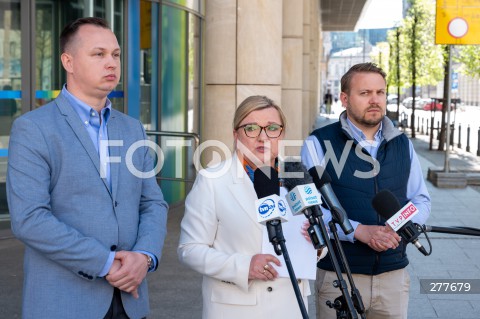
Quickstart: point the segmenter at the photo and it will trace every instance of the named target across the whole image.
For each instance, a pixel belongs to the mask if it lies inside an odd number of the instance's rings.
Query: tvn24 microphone
[[[349,234],[354,231],[345,211],[341,205],[332,188],[330,184],[331,183],[331,179],[330,175],[326,172],[324,168],[320,166],[315,166],[307,170],[312,177],[313,181],[317,188],[320,192],[328,207],[332,214],[333,218],[340,226],[345,234]],[[321,178],[318,173],[324,171]]]
[[[257,219],[259,223],[266,225],[269,239],[272,244],[277,255],[281,255],[281,248],[279,245],[279,241],[283,236],[283,232],[280,223],[288,221],[286,214],[286,203],[279,197],[279,181],[277,171],[271,167],[264,167],[262,168],[257,168],[254,172],[254,188],[258,198],[255,202],[255,207],[257,215]]]
[[[315,185],[303,164],[299,162],[285,162],[285,173],[298,173],[302,174],[302,178],[286,178],[282,179],[283,186],[289,191],[286,197],[288,203],[293,215],[304,214],[311,224],[307,230],[314,248],[318,250],[326,247],[325,239],[323,237],[320,227],[316,218],[322,218],[322,213],[317,206],[321,204],[321,200]]]
[[[395,195],[388,190],[382,190],[376,194],[372,201],[372,205],[378,214],[387,220],[387,224],[407,243],[412,243],[420,252],[426,256],[430,255],[429,254],[417,239],[420,234],[416,224],[412,223],[411,220],[418,212],[418,210],[413,203],[409,202],[403,207],[401,207],[399,202]]]

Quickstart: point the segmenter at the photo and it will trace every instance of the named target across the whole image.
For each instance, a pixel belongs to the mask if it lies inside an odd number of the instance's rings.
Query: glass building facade
[[[199,135],[203,85],[202,80],[202,39],[204,20],[204,0],[172,0],[168,1],[140,0],[0,0],[0,220],[9,218],[5,187],[8,156],[8,143],[12,122],[20,115],[43,105],[57,96],[65,82],[65,73],[61,65],[58,39],[61,31],[68,22],[80,17],[93,16],[105,18],[116,35],[122,50],[122,77],[118,86],[109,96],[115,108],[142,121],[151,140],[160,146],[162,156],[156,158],[163,163],[158,178],[167,201],[173,203],[184,199],[194,177],[194,170],[190,159]]]

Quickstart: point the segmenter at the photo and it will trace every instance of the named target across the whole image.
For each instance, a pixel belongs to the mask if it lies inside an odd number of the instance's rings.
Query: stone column
[[[318,92],[319,6],[316,0],[207,0],[206,5],[205,28],[205,85],[202,140],[218,140],[233,149],[232,124],[234,109],[249,95],[267,95],[283,108],[287,118],[287,139],[303,140],[311,130],[318,105]],[[291,155],[299,155],[299,149]]]
[[[251,95],[267,95],[281,106],[282,44],[282,2],[277,0],[207,0],[206,4],[205,57],[205,92],[202,140],[217,140],[225,144],[231,149],[233,148],[232,123],[235,109],[245,98]],[[203,162],[209,162],[205,157]]]

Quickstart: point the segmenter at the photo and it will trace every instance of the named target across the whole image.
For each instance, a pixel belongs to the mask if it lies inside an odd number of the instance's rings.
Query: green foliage
[[[394,87],[411,87],[415,78],[415,85],[421,86],[426,85],[435,85],[444,78],[445,45],[435,45],[435,0],[409,0],[410,7],[405,18],[399,27],[388,32],[387,38],[389,49],[389,54],[388,65],[381,65],[388,74],[387,81],[388,85]],[[452,54],[452,59],[461,64],[459,71],[468,76],[480,78],[480,45],[463,45],[456,47],[458,54]],[[374,61],[378,61],[378,57],[374,57]],[[399,71],[401,76],[396,76]]]
[[[415,80],[415,85],[434,85],[443,79],[444,67],[443,46],[435,44],[435,1],[431,0],[408,0],[411,5],[402,24],[398,29],[392,30],[388,33],[388,42],[391,50],[389,62],[388,84],[392,86],[409,87],[413,85]],[[400,83],[397,83],[398,79],[397,72],[400,72]],[[397,62],[399,59],[399,68]]]
[[[435,2],[431,0],[410,0],[411,6],[404,21],[404,25],[401,28],[401,37],[403,41],[403,45],[400,52],[401,56],[400,64],[402,69],[410,70],[405,75],[405,81],[407,85],[413,85],[413,79],[415,79],[416,85],[429,85],[437,84],[443,77],[444,70],[443,63],[444,62],[443,55],[444,50],[442,45],[435,45]],[[415,76],[412,72],[415,71]]]
[[[389,63],[388,63],[390,51],[389,46],[387,42],[378,42],[376,46],[371,55],[372,62],[373,62],[383,69],[388,75],[389,72]]]
[[[460,62],[462,65],[459,71],[467,75],[472,77],[479,78],[480,76],[480,46],[476,45],[465,45],[457,47],[459,55],[454,58],[455,62]]]
[[[402,69],[397,62],[399,58],[400,49],[402,44],[400,42],[400,30],[398,27],[397,29],[391,30],[387,33],[387,42],[388,40],[390,54],[389,55],[389,66],[387,76],[387,82],[389,86],[398,87],[398,86],[402,87],[406,86],[403,80],[405,78],[404,75],[405,69],[402,73]],[[400,73],[400,76],[397,75]]]

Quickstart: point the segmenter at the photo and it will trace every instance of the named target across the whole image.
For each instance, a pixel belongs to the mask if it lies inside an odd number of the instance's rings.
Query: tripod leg
[[[316,289],[317,294],[316,299],[316,308],[317,318],[331,318],[336,313],[337,318],[351,318],[356,316],[356,313],[350,315],[350,311],[347,303],[342,294],[339,298],[339,292],[340,294],[338,279],[335,272],[319,269],[317,270]],[[343,279],[343,284],[345,285],[344,290],[348,289],[346,282]]]

